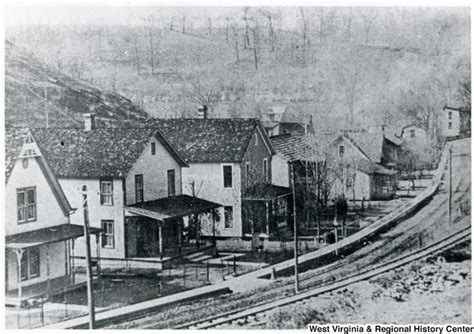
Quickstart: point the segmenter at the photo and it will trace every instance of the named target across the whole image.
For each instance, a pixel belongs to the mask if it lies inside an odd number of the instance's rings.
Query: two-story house
[[[183,193],[193,196],[198,196],[207,200],[219,203],[222,207],[216,223],[217,237],[221,239],[234,238],[251,238],[255,233],[263,237],[268,237],[270,226],[268,217],[272,209],[269,203],[283,194],[287,194],[289,189],[272,185],[272,157],[275,151],[260,121],[256,119],[196,119],[160,119],[154,120],[148,125],[159,128],[170,140],[186,160],[188,167],[183,168]],[[210,236],[212,231],[203,225],[203,236]]]
[[[397,172],[393,168],[398,158],[401,143],[400,139],[382,132],[352,132],[339,135],[336,139],[332,141],[330,150],[331,154],[331,171],[333,179],[331,193],[332,199],[343,194],[347,199],[356,200],[371,200],[392,198],[395,194],[396,190],[396,178]]]
[[[174,147],[157,129],[133,128],[96,128],[92,125],[83,129],[39,129],[31,129],[40,150],[49,161],[52,172],[59,182],[68,201],[75,207],[81,207],[83,188],[87,189],[90,226],[103,229],[100,241],[92,246],[92,252],[99,258],[101,266],[115,266],[120,260],[141,257],[155,257],[159,261],[175,255],[177,251],[186,248],[185,226],[182,218],[189,215],[212,211],[218,204],[184,195],[181,190],[182,168],[188,165]],[[78,212],[72,219],[73,223],[82,224],[84,218],[82,212]],[[85,255],[84,249],[80,241],[76,247],[76,255]]]
[[[439,119],[440,121],[441,135],[447,138],[469,137],[471,133],[470,108],[455,108],[446,106],[441,110]]]
[[[5,225],[6,236],[5,241],[6,252],[5,260],[6,300],[7,304],[19,304],[25,300],[47,294],[61,293],[85,284],[85,279],[74,275],[71,260],[73,253],[75,239],[83,236],[83,225],[72,224],[75,211],[68,200],[49,163],[38,146],[34,135],[28,130],[21,128],[6,128],[6,154]],[[89,231],[97,236],[100,230],[93,228]],[[74,208],[81,208],[81,203],[77,204]]]

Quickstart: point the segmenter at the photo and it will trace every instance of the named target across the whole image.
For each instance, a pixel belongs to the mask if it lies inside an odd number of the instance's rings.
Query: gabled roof
[[[397,171],[388,169],[375,163],[368,161],[369,160],[360,159],[357,163],[357,168],[358,170],[370,175],[372,174],[393,175],[397,174]]]
[[[242,119],[236,118],[214,119],[181,118],[179,119],[156,119],[148,121],[146,127],[156,128],[160,129],[163,133],[177,149],[187,162],[195,163],[226,162],[241,162],[252,137],[255,131],[260,131],[264,141],[270,152],[274,153],[273,148],[259,119]]]
[[[283,135],[274,136],[270,138],[273,146],[276,152],[281,155],[284,159],[288,161],[308,160],[316,160],[317,156],[315,151],[306,143],[304,137],[300,136],[296,136],[288,134],[281,134]]]
[[[365,155],[374,163],[380,163],[383,156],[383,144],[385,139],[391,142],[396,145],[401,145],[401,140],[392,135],[381,132],[376,132],[372,133],[366,132],[353,132],[342,135],[347,139],[353,144]]]
[[[186,166],[186,162],[167,139],[156,129],[132,128],[99,128],[88,132],[82,129],[52,128],[32,128],[31,131],[40,150],[47,160],[55,177],[73,177],[88,178],[111,177],[124,177],[144,150],[151,137],[155,136],[165,147],[181,166]],[[10,147],[7,151],[15,152],[18,148]],[[7,157],[7,165],[14,160]],[[7,138],[15,135],[10,133]],[[14,145],[14,140],[10,142]]]
[[[32,138],[36,141],[30,130],[23,128],[6,128],[6,153],[5,157],[6,169],[6,184],[8,182],[16,162],[18,158],[27,136]],[[38,153],[34,158],[37,163],[60,207],[64,215],[67,216],[71,213],[72,209],[59,183],[51,170],[50,166],[44,156]]]

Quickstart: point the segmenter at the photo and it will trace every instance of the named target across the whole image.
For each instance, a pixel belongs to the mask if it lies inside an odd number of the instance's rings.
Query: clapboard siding
[[[152,138],[145,149],[126,176],[126,205],[136,204],[135,191],[135,175],[142,174],[144,185],[144,200],[148,201],[166,197],[168,196],[168,188],[167,171],[171,169],[175,170],[176,195],[181,195],[181,167],[175,159],[156,138]],[[156,146],[156,154],[151,156],[151,144],[153,141]]]

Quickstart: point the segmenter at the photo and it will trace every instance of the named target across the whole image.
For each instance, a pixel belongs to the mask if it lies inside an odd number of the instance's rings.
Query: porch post
[[[160,257],[162,260],[163,256],[163,246],[162,229],[162,223],[160,222],[158,222],[159,241],[159,249]]]
[[[182,218],[179,218],[178,223],[178,253],[181,254],[182,238]]]
[[[19,308],[21,305],[22,293],[22,289],[21,270],[21,263],[24,251],[26,250],[22,249],[15,249],[14,251],[17,257],[18,263],[18,290]]]
[[[46,253],[47,275],[47,290],[49,294],[50,288],[50,272],[49,255],[49,244],[47,244],[46,247]]]
[[[95,234],[96,246],[96,263],[97,275],[99,278],[101,273],[100,258],[100,234],[98,233]]]
[[[17,327],[20,328],[20,314],[22,295],[21,272],[21,264],[22,258],[24,251],[24,249],[15,249],[14,251],[17,257],[18,263],[18,297],[17,316]]]
[[[270,214],[269,209],[269,201],[265,201],[266,211],[266,232],[269,238],[270,234],[269,217]]]
[[[72,239],[71,247],[72,247],[71,261],[71,265],[72,281],[74,285],[75,283],[75,239]]]

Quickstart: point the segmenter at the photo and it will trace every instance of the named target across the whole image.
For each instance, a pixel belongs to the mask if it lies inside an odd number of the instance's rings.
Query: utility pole
[[[89,329],[95,329],[95,314],[93,294],[92,277],[91,252],[89,229],[88,205],[87,200],[87,186],[84,185],[82,189],[83,201],[84,227],[84,232],[86,247],[86,263],[87,285],[88,306],[89,312]]]
[[[298,232],[296,212],[296,193],[295,189],[296,185],[296,180],[294,166],[294,162],[291,162],[292,177],[293,181],[292,184],[293,206],[293,212],[294,234],[294,258],[295,264],[294,262],[295,282],[295,293],[299,292],[298,266]]]
[[[452,222],[452,150],[450,146],[449,151],[449,181],[448,200],[448,222],[450,226]]]

